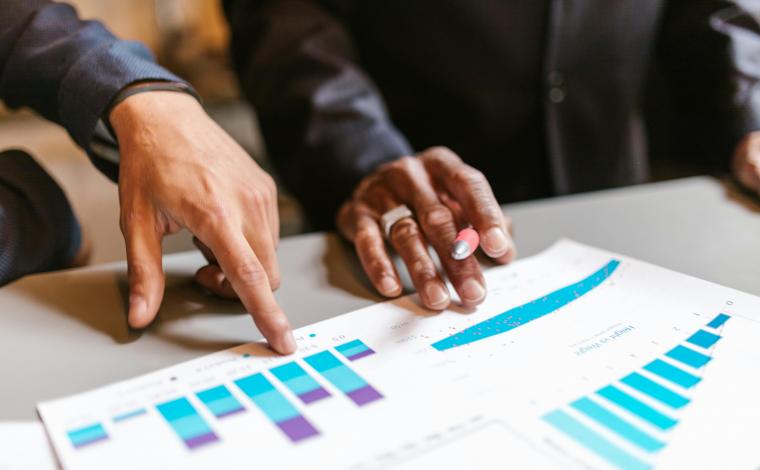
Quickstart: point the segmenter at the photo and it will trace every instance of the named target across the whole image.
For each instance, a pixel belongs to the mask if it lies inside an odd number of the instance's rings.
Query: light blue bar
[[[335,347],[339,352],[344,353],[346,349],[347,350],[358,346],[362,346],[363,348],[368,349],[368,348],[361,340],[357,339],[348,342]]]
[[[678,422],[673,419],[665,415],[646,404],[615,387],[611,385],[603,388],[596,392],[603,397],[659,428],[665,430],[672,428]]]
[[[102,439],[108,437],[108,436],[102,424],[98,423],[93,425],[67,432],[67,434],[72,443],[76,447],[81,446],[90,442]]]
[[[718,315],[712,320],[707,324],[708,327],[716,329],[723,325],[730,317],[729,315],[722,313]]]
[[[644,369],[669,381],[685,388],[690,388],[700,382],[701,378],[693,375],[679,368],[659,359],[658,359],[644,366]]]
[[[174,428],[175,432],[184,440],[188,440],[212,432],[211,428],[207,424],[200,415],[196,414],[176,419],[170,421],[170,425]]]
[[[633,373],[620,380],[620,381],[644,394],[649,396],[660,402],[677,409],[681,408],[690,402],[689,399],[649,379],[638,373]]]
[[[243,409],[242,405],[240,403],[235,397],[231,395],[225,398],[221,398],[204,403],[215,416],[219,417],[235,411]]]
[[[665,354],[667,356],[677,361],[695,368],[700,368],[709,362],[711,359],[710,357],[681,345],[679,345]]]
[[[720,336],[703,330],[700,330],[686,340],[690,343],[706,349],[710,347],[716,343],[721,337]]]
[[[320,373],[335,367],[343,366],[343,363],[329,351],[322,351],[322,352],[303,358],[308,364]]]
[[[561,410],[557,410],[544,416],[544,420],[577,442],[609,463],[621,469],[630,470],[642,470],[651,468],[651,466],[635,457],[600,435]]]
[[[650,453],[657,452],[663,448],[665,444],[646,433],[590,399],[584,397],[572,403],[571,406],[593,420],[630,442],[642,449]]]
[[[346,366],[342,366],[326,370],[321,374],[335,386],[344,393],[349,393],[359,389],[368,385],[366,381]]]
[[[441,351],[479,341],[486,338],[506,332],[553,312],[579,298],[593,289],[609,278],[619,265],[619,261],[613,259],[597,271],[580,281],[550,293],[529,303],[514,308],[467,328],[460,332],[432,344],[436,350]]]
[[[238,386],[272,421],[279,422],[299,416],[300,412],[261,374],[259,373],[234,381]],[[264,381],[268,386],[264,386]]]
[[[185,441],[201,435],[212,433],[212,429],[198,413],[189,401],[184,397],[172,401],[157,405],[156,408],[162,415],[178,435]]]
[[[355,355],[369,350],[370,349],[366,346],[362,344],[357,346],[340,351],[343,356],[347,357],[347,358]]]
[[[285,384],[294,394],[298,395],[312,391],[322,387],[314,378],[313,378],[297,363],[292,362],[270,369],[274,376]]]
[[[112,419],[114,423],[118,423],[143,415],[147,413],[146,409],[141,408],[115,416]]]

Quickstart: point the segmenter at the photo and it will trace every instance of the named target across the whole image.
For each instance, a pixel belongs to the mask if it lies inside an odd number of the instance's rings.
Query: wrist
[[[142,92],[128,96],[112,107],[107,117],[110,126],[119,143],[133,136],[136,130],[142,128],[150,128],[157,125],[164,125],[168,123],[176,123],[202,111],[202,107],[196,98],[189,94],[170,91],[157,90]],[[138,87],[142,84],[134,86]]]

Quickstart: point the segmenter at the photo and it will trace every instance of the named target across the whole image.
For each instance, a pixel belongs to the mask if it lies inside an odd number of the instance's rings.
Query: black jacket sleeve
[[[80,20],[71,6],[46,0],[0,0],[0,99],[12,108],[28,106],[46,118],[64,126],[77,144],[86,150],[99,168],[112,178],[116,178],[117,164],[96,157],[92,150],[93,136],[97,123],[110,102],[121,89],[135,82],[146,80],[182,81],[155,63],[149,51],[140,43],[116,39],[101,23]]]
[[[315,230],[332,227],[339,204],[349,196],[360,179],[380,164],[413,152],[406,140],[392,124],[377,88],[362,70],[349,32],[337,17],[315,3],[307,0],[260,1],[256,0],[226,0],[224,6],[232,28],[232,52],[235,67],[241,80],[243,92],[256,108],[270,156],[284,183],[301,201]]]

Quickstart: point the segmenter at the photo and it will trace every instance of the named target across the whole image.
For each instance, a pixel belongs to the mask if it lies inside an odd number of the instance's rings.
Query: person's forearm
[[[338,208],[361,178],[383,163],[412,153],[412,148],[392,124],[380,95],[372,81],[360,68],[349,33],[339,20],[316,3],[293,0],[266,2],[240,0],[224,2],[231,23],[233,58],[245,94],[257,111],[269,152],[286,185],[300,199],[316,228],[325,228],[331,224]]]

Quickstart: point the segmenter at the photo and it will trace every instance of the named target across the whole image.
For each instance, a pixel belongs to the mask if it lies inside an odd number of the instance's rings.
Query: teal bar
[[[274,376],[285,384],[294,394],[298,395],[318,389],[322,386],[299,365],[295,361],[270,369],[270,371]]]
[[[289,402],[287,398],[278,391],[261,373],[258,373],[235,381],[235,383],[272,421],[279,422],[300,416],[300,412]]]
[[[112,419],[114,423],[119,423],[145,414],[148,412],[143,408],[124,413],[113,417]]]
[[[362,344],[356,346],[342,350],[336,348],[342,355],[346,357],[350,357],[368,350],[369,349],[366,345]]]
[[[308,357],[307,356],[304,360],[330,382],[344,393],[349,393],[359,389],[368,385],[366,381],[357,374],[350,368],[341,362],[329,351],[324,351]]]
[[[609,463],[621,469],[630,470],[642,470],[652,468],[649,464],[640,460],[611,442],[561,410],[557,410],[544,416],[544,420],[577,442]]]
[[[649,379],[638,373],[633,373],[620,380],[625,384],[652,398],[673,408],[679,409],[689,403],[689,399]]]
[[[351,355],[346,353],[355,348],[360,349],[356,352],[360,352],[368,348],[361,340],[357,339],[352,341],[351,341],[338,346],[337,345],[335,349],[345,355]]]
[[[650,453],[657,452],[663,448],[665,444],[646,433],[590,399],[584,397],[572,403],[571,406],[593,420],[640,448]]]
[[[108,436],[102,424],[98,423],[93,425],[66,432],[74,447],[80,447],[89,443],[101,440],[106,439]]]
[[[685,388],[690,388],[700,382],[701,378],[691,374],[677,367],[659,359],[658,359],[644,366],[644,369],[669,381]]]
[[[188,400],[184,398],[180,398],[175,400],[158,405],[157,408],[162,415],[168,420],[175,420],[190,415],[194,415],[198,413],[196,411],[192,406]]]
[[[603,388],[596,392],[603,397],[659,428],[665,430],[672,428],[678,422],[663,414],[646,404],[615,387],[611,385]]]
[[[329,351],[322,351],[322,352],[303,358],[308,364],[320,373],[333,368],[343,366],[343,363]]]
[[[667,356],[677,361],[695,368],[700,368],[709,362],[711,359],[710,357],[693,350],[684,346],[680,345],[669,351],[666,355]]]
[[[187,441],[196,437],[211,433],[211,429],[205,421],[186,398],[181,398],[155,406],[175,431],[183,440]]]
[[[722,326],[730,317],[729,315],[722,313],[718,315],[712,320],[707,324],[708,327],[716,329]]]
[[[703,330],[700,330],[686,340],[690,343],[706,349],[712,346],[721,338],[720,336]]]

